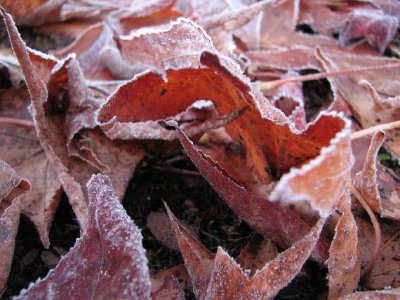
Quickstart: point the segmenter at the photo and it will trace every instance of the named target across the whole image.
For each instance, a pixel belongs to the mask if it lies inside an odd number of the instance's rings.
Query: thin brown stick
[[[335,71],[320,73],[301,76],[278,80],[266,82],[260,82],[260,89],[265,90],[276,88],[284,84],[296,82],[301,82],[315,80],[323,79],[329,77],[334,77],[352,74],[359,73],[375,71],[387,70],[396,69],[400,69],[400,62],[395,64],[381,65],[382,66],[365,67],[350,69]]]
[[[380,254],[381,245],[382,241],[382,235],[379,222],[378,221],[374,213],[362,196],[354,186],[355,185],[351,184],[351,190],[353,194],[363,207],[365,209],[369,216],[374,229],[375,235],[375,244],[374,251],[367,265],[363,271],[361,277],[361,278],[366,279],[373,269]]]
[[[4,117],[0,117],[0,126],[17,126],[21,127],[34,128],[34,122],[29,120],[25,120],[12,118]]]
[[[400,127],[400,120],[392,122],[389,123],[381,124],[371,127],[357,131],[351,134],[351,139],[353,140],[366,136],[371,135],[378,131],[382,131],[386,130],[395,129]]]

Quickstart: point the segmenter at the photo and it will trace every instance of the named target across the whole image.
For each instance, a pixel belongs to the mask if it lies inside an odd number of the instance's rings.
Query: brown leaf
[[[351,210],[351,202],[349,196],[344,194],[339,207],[341,214],[335,229],[335,235],[331,244],[329,252],[330,252],[328,262],[327,262],[329,270],[328,278],[329,282],[329,292],[328,299],[334,299],[352,293],[357,286],[360,279],[361,258],[360,245],[358,237],[358,229]]]
[[[386,107],[381,104],[397,96],[400,88],[399,81],[400,79],[398,69],[382,70],[378,72],[366,72],[328,78],[330,82],[335,98],[339,95],[348,103],[355,116],[359,121],[364,129],[378,124],[391,122],[400,119],[400,111],[399,107]],[[345,55],[341,55],[325,52],[327,51],[318,51],[317,56],[326,71],[335,71],[343,69],[352,69],[358,67],[376,66],[394,64],[398,63],[397,59],[356,55],[349,54]],[[398,139],[399,131],[394,130],[388,133],[388,138],[385,144],[393,153],[399,156],[400,152],[400,139]]]
[[[388,176],[383,170],[382,166],[378,166],[379,162],[377,159],[378,152],[384,141],[384,132],[376,132],[372,138],[362,170],[358,173],[356,175],[354,179],[354,185],[371,208],[385,218],[400,219],[400,204],[399,191],[396,184],[391,176]]]
[[[142,246],[142,235],[120,204],[113,191],[110,178],[102,175],[94,175],[88,183],[89,205],[89,216],[87,229],[71,250],[47,276],[22,293],[17,299],[32,299],[52,297],[61,298],[73,298],[80,297],[87,298],[94,297],[98,299],[115,299],[119,298],[146,299],[150,298],[150,283],[145,252]]]
[[[310,231],[309,233],[287,250],[281,253],[274,259],[266,264],[250,278],[240,267],[223,249],[219,247],[215,258],[213,271],[207,291],[208,299],[271,299],[297,275],[304,263],[308,258],[315,246],[325,222],[322,218]]]
[[[376,262],[369,276],[365,278],[364,283],[365,287],[372,290],[379,290],[389,286],[396,288],[400,288],[400,278],[399,274],[400,266],[400,261],[399,257],[400,249],[400,228],[398,222],[381,222],[380,226],[382,233],[382,242]],[[366,266],[374,253],[375,241],[372,237],[374,234],[374,230],[370,223],[358,218],[357,221],[357,225],[359,229],[359,239],[361,247],[363,261],[362,262],[362,267]]]
[[[31,96],[33,117],[40,142],[65,191],[81,225],[85,229],[87,209],[85,184],[92,174],[100,170],[111,176],[115,184],[117,195],[122,197],[135,167],[144,154],[137,144],[132,142],[109,141],[99,132],[87,133],[88,129],[95,127],[93,122],[95,115],[94,113],[99,104],[99,100],[89,93],[76,60],[70,57],[62,61],[56,66],[57,61],[54,57],[44,56],[37,52],[27,57],[25,45],[19,37],[10,17],[6,15],[5,17],[13,46],[23,70]]]
[[[183,227],[169,209],[167,205],[165,206],[173,229],[177,238],[180,250],[184,259],[185,266],[191,279],[195,296],[200,299],[204,299],[206,295],[207,286],[210,279],[214,257],[214,254],[210,253],[190,232]]]
[[[181,252],[185,261],[185,265],[191,278],[196,297],[200,299],[269,299],[276,295],[279,291],[290,282],[299,271],[312,252],[317,242],[325,220],[321,219],[305,237],[295,243],[292,247],[281,253],[274,259],[266,264],[251,277],[244,273],[241,268],[220,246],[215,257],[195,239],[188,232],[183,226],[178,223],[176,219],[166,206],[173,227],[178,239]]]
[[[32,188],[26,194],[22,206],[22,211],[33,223],[37,231],[44,246],[49,248],[49,239],[48,235],[53,218],[60,199],[62,189],[59,181],[44,152],[37,138],[34,128],[25,128],[13,126],[0,127],[0,153],[2,158],[22,176],[31,182]],[[21,120],[30,120],[31,118],[27,108],[29,104],[29,96],[25,88],[18,89],[12,88],[4,90],[0,93],[0,117],[6,117],[17,118]]]
[[[267,200],[268,199],[259,198],[238,185],[223,172],[219,166],[208,157],[195,148],[193,144],[182,132],[178,130],[180,140],[185,150],[201,173],[214,189],[235,212],[239,216],[245,220],[252,228],[264,236],[271,238],[273,242],[282,247],[288,247],[306,234],[309,226],[293,212]],[[313,254],[313,258],[321,262],[325,260],[327,256],[327,247],[324,241],[320,240]]]
[[[380,11],[366,10],[354,10],[349,16],[339,33],[339,41],[341,45],[348,46],[352,40],[363,38],[366,39],[369,44],[377,48],[382,53],[384,52],[387,46],[397,32],[399,24],[397,17],[384,14]]]
[[[357,292],[346,296],[340,297],[339,300],[367,300],[365,299],[372,300],[395,300],[399,299],[400,295],[400,289],[395,289],[387,288],[387,289],[376,291]]]
[[[13,169],[7,164],[4,161],[0,160],[0,237],[1,241],[0,246],[0,293],[6,285],[11,266],[15,243],[15,239],[17,234],[21,210],[21,205],[23,194],[30,190],[30,183],[27,181],[19,177]]]
[[[181,286],[180,285],[178,280],[174,277],[167,277],[164,282],[160,289],[153,293],[151,299],[156,300],[184,300],[185,296]]]
[[[236,259],[237,262],[241,265],[242,269],[251,271],[250,275],[254,275],[255,271],[261,268],[268,262],[274,259],[278,255],[278,251],[276,246],[274,245],[270,239],[253,238],[241,251]]]

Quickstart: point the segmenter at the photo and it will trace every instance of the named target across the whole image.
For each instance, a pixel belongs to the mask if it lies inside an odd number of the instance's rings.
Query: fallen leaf
[[[352,293],[356,288],[360,279],[361,261],[361,249],[358,237],[358,228],[351,210],[351,202],[349,194],[343,196],[341,200],[339,209],[341,214],[335,229],[335,234],[329,250],[329,258],[327,262],[329,271],[328,275],[329,287],[329,292],[328,299],[334,299]]]
[[[281,253],[274,259],[263,265],[262,269],[256,271],[254,275],[249,277],[241,268],[220,246],[215,257],[190,234],[177,220],[167,206],[166,207],[172,226],[177,237],[182,255],[184,259],[186,267],[191,278],[196,297],[202,299],[269,299],[273,297],[296,276],[304,263],[310,255],[316,244],[325,221],[323,218],[313,227],[309,233],[287,250]]]
[[[397,189],[397,185],[393,178],[387,175],[384,171],[382,167],[378,167],[379,160],[377,160],[378,152],[384,141],[384,132],[376,132],[374,135],[367,153],[363,167],[361,171],[357,173],[354,179],[354,185],[371,208],[385,218],[400,219],[400,205],[399,190]]]
[[[344,25],[339,32],[339,43],[343,46],[348,46],[352,40],[363,38],[374,47],[378,48],[379,52],[383,53],[389,43],[395,36],[399,23],[398,19],[394,16],[384,14],[380,11],[364,10],[354,10],[349,16]]]
[[[14,251],[15,241],[18,229],[22,203],[22,197],[30,188],[30,183],[18,176],[16,172],[7,164],[4,161],[0,160],[0,236],[1,240],[0,249],[0,257],[2,258],[0,261],[0,293],[6,285],[9,273],[11,269],[11,265]]]
[[[328,78],[332,88],[335,99],[340,95],[348,103],[355,116],[363,128],[367,128],[376,125],[393,121],[398,120],[400,116],[400,112],[399,108],[376,107],[376,103],[380,104],[389,98],[398,96],[399,86],[399,73],[397,69],[391,70],[382,70],[378,73],[374,72],[366,72]],[[326,71],[335,71],[343,69],[352,69],[358,67],[376,66],[394,64],[398,63],[397,59],[359,55],[337,55],[321,50],[317,52],[317,56]],[[385,144],[390,151],[399,156],[400,152],[400,146],[398,136],[399,130],[393,130],[387,134],[389,135]],[[376,92],[371,94],[371,89]],[[381,98],[376,99],[377,95]]]
[[[5,126],[0,129],[0,153],[2,158],[22,176],[31,182],[31,188],[26,194],[22,206],[22,213],[26,215],[33,223],[37,231],[44,246],[49,248],[49,239],[48,235],[53,218],[61,196],[62,191],[61,186],[54,171],[49,162],[37,138],[36,133],[34,128],[26,128],[14,126]],[[29,96],[25,88],[16,89],[12,88],[0,92],[0,116],[15,118],[22,120],[31,120],[28,110],[29,100]]]
[[[94,297],[98,299],[114,299],[118,298],[149,299],[150,295],[150,283],[145,252],[142,246],[142,236],[140,231],[126,213],[113,192],[110,178],[103,175],[94,175],[88,183],[89,205],[89,212],[88,225],[83,235],[69,252],[47,276],[33,285],[27,290],[22,292],[16,299],[33,299],[50,297],[63,298],[81,298]]]
[[[345,296],[338,298],[341,300],[363,300],[367,299],[374,300],[395,300],[399,298],[400,294],[400,289],[394,289],[389,288],[382,290],[378,291],[374,291],[358,292]]]
[[[151,299],[158,300],[184,300],[185,296],[183,291],[180,285],[178,280],[174,277],[167,277],[164,282],[164,283],[160,289],[153,293]]]
[[[382,243],[374,266],[370,274],[364,280],[365,287],[371,290],[379,290],[390,286],[394,288],[400,288],[400,275],[399,277],[400,263],[399,257],[400,249],[400,227],[398,226],[398,222],[388,222],[387,224],[383,223],[380,224],[382,235]],[[374,230],[370,222],[367,222],[360,218],[357,218],[357,225],[359,229],[359,239],[361,247],[363,261],[361,266],[365,267],[373,256],[375,240],[371,238],[374,234]]]

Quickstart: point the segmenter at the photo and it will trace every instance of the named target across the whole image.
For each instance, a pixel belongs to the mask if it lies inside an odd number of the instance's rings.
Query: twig
[[[351,190],[353,194],[363,207],[365,209],[369,216],[374,229],[375,235],[375,244],[374,251],[367,265],[363,271],[361,277],[361,278],[365,279],[370,274],[373,269],[380,254],[381,245],[382,241],[382,235],[379,222],[378,221],[374,213],[362,196],[354,186],[355,185],[351,184]]]
[[[373,134],[378,131],[388,130],[393,129],[399,128],[400,126],[400,120],[392,122],[383,124],[382,124],[371,127],[357,131],[351,134],[351,139],[353,140],[366,136]]]
[[[34,128],[34,126],[35,126],[33,121],[27,120],[18,119],[5,117],[0,117],[0,126],[17,126],[30,128]]]
[[[260,90],[267,90],[271,89],[276,88],[284,84],[295,82],[301,82],[315,80],[323,79],[329,77],[334,77],[352,74],[359,73],[375,71],[387,70],[396,69],[400,69],[400,63],[395,63],[397,64],[392,64],[384,65],[369,67],[365,67],[350,69],[335,71],[320,73],[301,76],[266,82],[260,82]]]

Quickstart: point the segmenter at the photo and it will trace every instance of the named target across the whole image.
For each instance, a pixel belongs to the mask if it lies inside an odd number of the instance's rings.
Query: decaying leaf
[[[39,281],[15,299],[32,299],[52,297],[61,298],[76,298],[119,299],[123,298],[140,299],[148,299],[150,295],[150,283],[145,252],[142,246],[142,236],[140,231],[126,213],[116,197],[113,190],[110,178],[102,175],[94,175],[88,183],[89,205],[89,211],[88,226],[83,235],[69,252],[43,280]]]
[[[48,235],[53,218],[60,199],[62,190],[56,175],[47,158],[36,136],[34,128],[11,126],[5,126],[0,128],[0,156],[4,160],[22,176],[31,182],[31,188],[26,194],[22,206],[22,211],[33,223],[38,232],[43,244],[47,248],[49,245],[49,239]],[[31,119],[28,112],[29,96],[25,88],[18,89],[12,88],[0,91],[0,116],[14,118],[30,121]]]
[[[179,223],[167,206],[166,207],[184,259],[186,267],[191,278],[196,297],[200,299],[271,299],[296,276],[304,263],[310,255],[316,244],[325,221],[324,219],[319,220],[309,233],[291,247],[266,264],[259,270],[257,270],[253,276],[249,277],[233,259],[221,248],[219,248],[215,257],[203,246]]]
[[[400,228],[397,223],[391,222],[381,224],[382,238],[382,242],[376,262],[369,276],[365,278],[364,282],[366,288],[373,290],[380,290],[390,286],[394,288],[400,288],[400,275],[399,277],[400,265],[399,255],[400,251]],[[364,268],[374,254],[373,252],[375,240],[370,237],[374,235],[374,230],[370,223],[358,218],[357,219],[357,225],[359,229],[359,239],[361,247],[363,261],[361,262]]]
[[[31,52],[29,57],[25,44],[20,38],[13,22],[9,15],[4,14],[11,41],[16,55],[20,62],[31,97],[33,117],[38,137],[49,161],[64,189],[82,227],[85,228],[87,211],[85,184],[92,174],[96,173],[99,169],[108,175],[112,176],[118,196],[123,195],[135,167],[139,160],[143,157],[143,153],[136,143],[112,142],[104,138],[101,133],[85,133],[82,129],[92,129],[97,125],[93,122],[96,115],[94,113],[101,100],[90,94],[85,84],[78,64],[74,58],[70,56],[61,61],[51,56],[46,56],[37,52]]]
[[[355,293],[345,296],[338,298],[341,300],[367,300],[365,299],[372,300],[395,300],[399,298],[400,296],[400,289],[395,289],[387,288],[387,289],[376,291],[359,292]]]
[[[358,237],[358,228],[351,210],[351,204],[350,197],[348,194],[343,196],[340,200],[339,208],[341,215],[337,223],[335,230],[335,234],[329,250],[330,254],[327,262],[329,270],[328,278],[329,280],[329,293],[328,298],[332,299],[352,293],[357,286],[360,279],[361,260],[360,247],[360,243]]]
[[[16,236],[18,228],[22,204],[22,197],[30,188],[30,183],[27,181],[19,177],[13,169],[7,164],[4,161],[0,160],[0,237],[1,241],[0,246],[0,292],[2,291],[6,284],[11,267],[14,250]]]
[[[398,186],[391,177],[386,174],[382,169],[382,167],[379,168],[377,158],[379,148],[382,146],[384,139],[384,132],[378,132],[373,136],[362,170],[358,173],[357,173],[354,179],[354,185],[372,209],[383,217],[387,218],[398,219],[400,218],[400,202]]]

